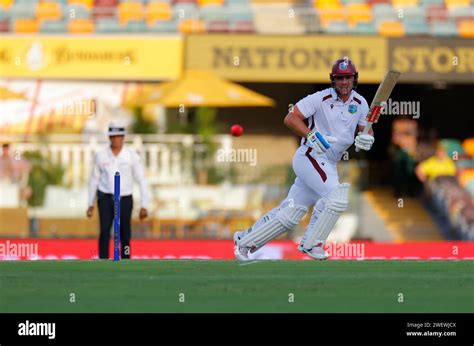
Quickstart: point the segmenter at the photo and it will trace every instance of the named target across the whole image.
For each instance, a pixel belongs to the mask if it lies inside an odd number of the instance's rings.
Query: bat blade
[[[380,116],[381,109],[382,109],[385,102],[387,101],[401,74],[399,71],[390,70],[386,74],[375,95],[366,118],[370,125],[377,122]]]
[[[363,134],[367,134],[371,128],[373,123],[377,122],[380,116],[380,113],[384,105],[387,101],[401,74],[399,71],[389,70],[385,76],[382,82],[379,86],[372,102],[370,108],[366,117],[368,123],[363,130]],[[356,148],[357,153],[360,148]]]

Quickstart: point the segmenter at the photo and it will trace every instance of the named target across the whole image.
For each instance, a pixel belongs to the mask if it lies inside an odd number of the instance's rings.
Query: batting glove
[[[368,134],[362,134],[362,132],[359,132],[355,139],[355,146],[360,150],[364,150],[366,151],[370,150],[375,140],[373,136]]]
[[[316,152],[317,154],[321,154],[326,152],[330,147],[330,143],[334,143],[338,140],[335,137],[327,135],[328,136],[323,136],[323,135],[316,131],[312,131],[308,134],[307,138],[311,146]]]

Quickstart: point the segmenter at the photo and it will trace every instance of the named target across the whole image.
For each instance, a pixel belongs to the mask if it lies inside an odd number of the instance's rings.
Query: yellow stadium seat
[[[448,10],[449,10],[454,7],[461,6],[470,6],[470,0],[445,0],[445,3]]]
[[[118,9],[119,21],[121,25],[126,25],[129,21],[134,20],[140,20],[144,18],[144,10],[142,4],[139,2],[123,2],[118,5]]]
[[[9,9],[12,4],[13,4],[14,0],[0,0],[0,6],[4,8],[3,9],[7,10],[8,9]]]
[[[466,169],[462,171],[461,172],[459,175],[459,181],[461,186],[463,187],[467,185],[470,181],[474,181],[474,169]]]
[[[343,7],[339,5],[338,5],[334,7],[327,7],[318,9],[321,24],[324,28],[328,27],[329,23],[333,21],[345,21],[347,18],[345,11]]]
[[[301,4],[305,3],[305,0],[250,0],[249,3],[252,4],[268,4],[272,5],[277,4],[292,4],[301,3]]]
[[[215,5],[224,5],[224,0],[197,0],[197,3],[200,5],[198,6]]]
[[[413,6],[418,6],[418,0],[392,0],[392,4],[394,8],[406,7]]]
[[[313,0],[313,3],[314,7],[319,9],[324,8],[340,8],[341,6],[341,4],[339,0]]]
[[[90,9],[92,8],[94,4],[94,0],[68,0],[68,4],[70,5],[79,4],[83,5],[87,8]]]
[[[40,20],[58,20],[62,18],[62,13],[60,4],[56,2],[41,2],[37,4],[36,11],[36,17]]]
[[[458,25],[458,30],[461,37],[463,37],[474,38],[474,20],[461,20]]]
[[[39,30],[39,23],[37,19],[16,19],[14,22],[14,32],[19,33],[37,33]]]
[[[94,21],[90,19],[73,19],[68,22],[68,32],[73,33],[93,33],[95,28],[94,25]]]
[[[380,24],[379,28],[379,32],[382,36],[395,37],[403,37],[405,34],[403,24],[397,21],[385,21]]]
[[[146,12],[147,24],[151,27],[156,21],[165,20],[171,20],[173,15],[170,5],[168,3],[160,2],[149,2],[146,7]]]
[[[372,11],[371,7],[367,4],[363,3],[351,3],[346,6],[348,17],[348,22],[350,27],[354,27],[357,23],[362,22],[371,22],[373,19]]]
[[[190,19],[184,19],[186,20],[182,20],[179,24],[179,31],[182,33],[197,33],[204,32],[205,30],[205,25],[203,21],[202,20]]]
[[[467,138],[469,139],[465,139],[462,144],[464,151],[466,154],[472,157],[474,157],[474,138]],[[472,23],[470,24],[474,26],[474,23]],[[474,30],[473,28],[472,30]]]

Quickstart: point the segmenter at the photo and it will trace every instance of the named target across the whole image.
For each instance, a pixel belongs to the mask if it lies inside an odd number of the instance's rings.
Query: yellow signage
[[[466,82],[471,83],[474,79],[474,40],[457,38],[443,39],[424,38],[422,39],[391,39],[389,42],[389,66],[402,72],[402,81],[443,81]]]
[[[380,82],[387,69],[387,42],[384,38],[372,36],[281,36],[237,35],[189,35],[186,41],[186,69],[208,69],[223,77],[238,81],[275,82],[327,82],[329,78],[329,72],[335,60],[347,56],[353,60],[359,72],[360,82]]]
[[[183,43],[181,37],[163,37],[155,38],[126,36],[116,37],[67,37],[22,36],[24,37],[3,37],[0,41],[0,77],[50,78],[69,78],[103,80],[161,80],[174,79],[180,77],[182,66]]]

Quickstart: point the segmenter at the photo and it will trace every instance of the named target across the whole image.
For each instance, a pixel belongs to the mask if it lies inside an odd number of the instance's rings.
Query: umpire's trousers
[[[114,216],[114,201],[113,194],[108,194],[98,191],[98,204],[100,224],[99,249],[99,259],[109,259],[109,246],[111,229],[113,224]],[[131,217],[133,206],[133,199],[131,195],[129,196],[120,196],[120,229],[121,251],[121,259],[129,259],[131,251],[130,247],[131,231]]]

